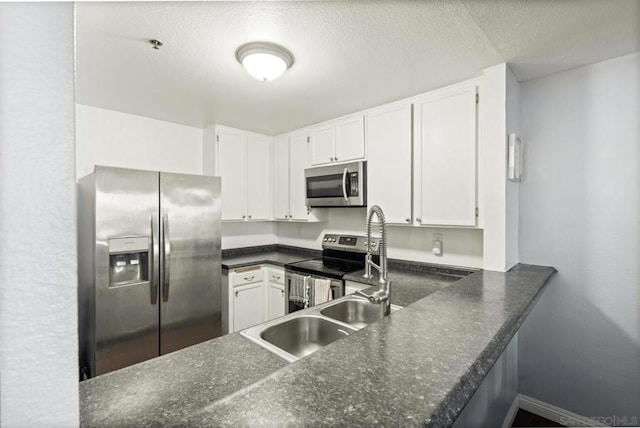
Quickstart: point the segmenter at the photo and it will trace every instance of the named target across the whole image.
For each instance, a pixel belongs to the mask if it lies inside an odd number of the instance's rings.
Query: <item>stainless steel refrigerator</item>
[[[79,333],[80,378],[92,377],[183,348],[221,335],[221,217],[220,178],[96,166],[94,172],[78,181]]]

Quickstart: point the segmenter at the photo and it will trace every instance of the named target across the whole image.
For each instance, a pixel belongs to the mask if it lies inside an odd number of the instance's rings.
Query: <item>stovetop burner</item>
[[[294,263],[286,265],[286,268],[292,271],[337,279],[342,279],[343,275],[363,269],[365,265],[366,249],[366,237],[360,236],[326,234],[323,239],[323,257]],[[374,254],[377,250],[378,240],[374,238],[372,247]]]
[[[357,271],[364,268],[364,262],[359,262],[327,257],[324,257],[320,259],[314,259],[293,263],[286,266],[289,270],[339,279],[345,274]]]

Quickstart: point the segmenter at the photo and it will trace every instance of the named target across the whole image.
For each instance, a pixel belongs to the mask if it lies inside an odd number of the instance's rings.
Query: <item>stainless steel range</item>
[[[343,276],[349,273],[355,272],[364,268],[367,249],[366,236],[325,234],[322,243],[323,252],[321,258],[308,260],[285,265],[285,285],[286,313],[290,313],[331,300],[341,297],[345,294]],[[371,244],[372,254],[377,254],[378,246],[378,238],[371,238]]]

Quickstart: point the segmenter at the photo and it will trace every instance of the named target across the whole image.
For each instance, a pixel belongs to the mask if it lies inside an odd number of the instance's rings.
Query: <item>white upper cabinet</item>
[[[289,219],[305,221],[327,221],[324,217],[325,212],[322,210],[317,210],[312,214],[306,205],[306,182],[304,169],[309,166],[308,157],[308,144],[306,136],[306,132],[293,132],[290,137],[290,153],[289,157],[290,161],[290,212]]]
[[[205,171],[209,172],[211,168],[206,164],[213,163],[217,166],[213,172],[221,177],[222,187],[222,221],[268,220],[272,218],[272,142],[274,138],[224,126],[215,126],[215,150],[211,159],[211,149],[204,152],[209,155],[205,158]],[[212,144],[209,140],[204,144]]]
[[[364,114],[357,114],[319,125],[310,129],[309,134],[310,145],[309,150],[311,165],[319,165],[361,159],[365,156]]]
[[[246,212],[247,165],[246,164],[246,135],[236,131],[224,129],[218,131],[217,135],[219,164],[218,165],[218,174],[221,178],[222,216],[222,220],[235,220],[242,219]]]
[[[252,135],[248,137],[247,146],[247,218],[250,220],[267,220],[272,217],[271,210],[272,195],[271,194],[271,151],[272,137],[260,137]]]
[[[334,162],[335,144],[335,128],[333,124],[325,124],[311,129],[309,133],[310,144],[309,151],[312,166]]]
[[[334,161],[338,162],[350,160],[361,159],[365,157],[365,144],[364,121],[364,116],[360,114],[341,119],[335,122],[335,152]]]
[[[274,137],[274,194],[275,220],[298,221],[326,221],[326,210],[320,209],[309,210],[306,205],[305,176],[304,171],[308,166],[308,144],[307,139],[308,135],[305,129]]]
[[[464,226],[476,226],[477,188],[476,180],[477,160],[477,103],[478,83],[466,83],[430,93],[416,100],[414,106],[415,141],[414,148],[414,188],[415,222],[421,225]]]
[[[289,200],[290,194],[289,188],[290,184],[290,160],[289,156],[290,152],[288,136],[278,136],[274,138],[274,211],[275,219],[287,220],[289,217],[291,209]]]
[[[410,102],[405,102],[367,111],[367,202],[368,208],[374,205],[378,205],[384,210],[387,223],[396,224],[412,224],[412,106]]]

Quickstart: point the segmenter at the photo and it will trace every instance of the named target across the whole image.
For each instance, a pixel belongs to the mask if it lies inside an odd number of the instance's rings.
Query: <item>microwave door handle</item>
[[[348,168],[344,168],[342,182],[342,187],[343,195],[345,202],[348,202],[349,201],[346,187],[347,187],[346,183]]]

